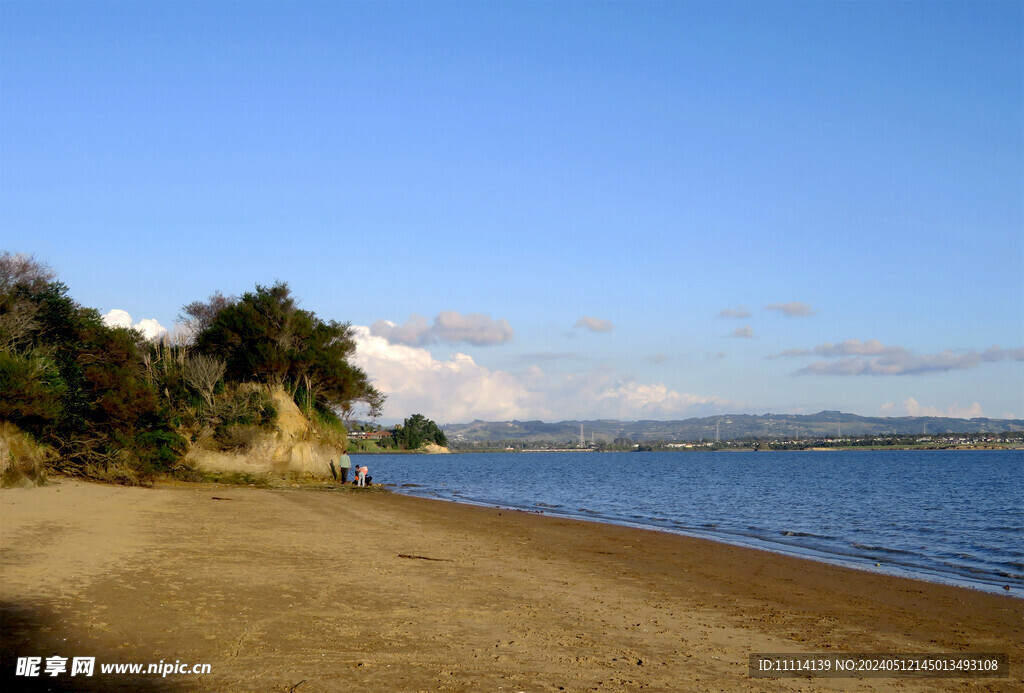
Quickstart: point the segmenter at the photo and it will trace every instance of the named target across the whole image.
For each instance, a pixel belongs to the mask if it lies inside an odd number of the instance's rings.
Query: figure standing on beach
[[[366,485],[366,480],[368,472],[368,467],[364,465],[357,468],[357,477],[356,482],[358,486],[362,487]]]
[[[346,484],[349,470],[351,467],[351,462],[350,457],[346,454],[341,454],[338,465],[341,484]]]

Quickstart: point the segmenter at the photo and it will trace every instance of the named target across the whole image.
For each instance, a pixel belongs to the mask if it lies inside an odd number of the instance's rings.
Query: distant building
[[[354,440],[378,440],[392,437],[392,433],[387,430],[381,430],[379,431],[353,431],[348,433],[347,438]]]

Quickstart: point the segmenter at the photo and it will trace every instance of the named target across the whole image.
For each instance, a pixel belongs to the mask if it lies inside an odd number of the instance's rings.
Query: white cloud
[[[357,346],[354,363],[365,370],[378,390],[387,395],[384,411],[385,419],[400,420],[414,413],[421,413],[441,423],[467,421],[478,418],[502,420],[522,417],[527,413],[529,394],[520,382],[507,373],[491,370],[479,365],[467,354],[455,354],[445,361],[437,360],[425,349],[390,342],[383,337],[372,334],[369,328],[354,325],[354,334]]]
[[[604,333],[613,331],[614,327],[611,321],[591,316],[583,316],[573,327],[581,327],[594,332]]]
[[[118,327],[131,328],[132,324],[130,314],[126,311],[119,309],[113,309],[102,316],[102,319],[105,324],[110,327]]]
[[[677,392],[669,389],[664,383],[642,384],[630,381],[612,386],[600,393],[597,404],[601,411],[601,418],[632,419],[673,418],[685,415],[690,416],[702,410],[720,409],[728,405],[726,401],[716,397],[705,397]]]
[[[812,315],[814,311],[808,303],[796,301],[785,303],[775,303],[764,306],[766,310],[775,311],[779,312],[788,317],[806,317]]]
[[[425,317],[414,314],[402,326],[387,320],[376,321],[370,328],[371,335],[385,339],[392,344],[421,346],[439,341],[450,344],[467,343],[477,346],[485,346],[499,344],[511,341],[514,336],[514,331],[506,319],[496,320],[479,313],[461,314],[456,311],[442,311],[431,325]]]
[[[146,339],[151,340],[161,336],[167,334],[167,330],[155,319],[143,319],[133,324],[131,316],[128,312],[120,309],[113,309],[102,316],[103,323],[111,327],[116,327],[133,328],[140,331]]]
[[[752,338],[755,336],[752,328],[748,325],[740,328],[737,328],[728,336],[736,338]]]
[[[147,339],[153,339],[162,334],[166,334],[167,330],[155,319],[143,319],[134,325],[135,329],[139,330],[145,335]]]
[[[933,406],[924,406],[918,403],[916,399],[911,397],[903,401],[900,406],[900,411],[909,416],[924,416],[958,418],[980,418],[985,416],[980,404],[975,402],[968,407],[961,407],[957,402],[944,410]],[[889,415],[897,411],[897,405],[893,403],[888,403],[882,406],[882,410]]]
[[[723,309],[718,315],[718,317],[726,318],[745,319],[750,318],[750,312],[745,306],[741,305],[733,309],[729,308]]]
[[[474,420],[601,418],[633,419],[659,417],[685,417],[729,409],[730,403],[718,398],[677,392],[662,383],[647,384],[619,378],[607,370],[564,375],[549,374],[535,364],[520,373],[493,370],[479,364],[470,356],[457,353],[444,360],[437,359],[425,348],[391,343],[362,326],[354,326],[354,334],[357,346],[354,363],[365,370],[377,388],[387,396],[383,417],[384,421],[396,421],[418,412],[440,423],[464,422]]]
[[[817,356],[840,359],[836,361],[817,361],[799,370],[795,374],[822,375],[917,375],[969,369],[985,363],[1007,360],[1024,361],[1024,348],[1005,349],[995,346],[981,352],[974,350],[959,351],[947,350],[934,354],[919,354],[899,345],[885,345],[877,340],[862,341],[851,339],[837,344],[825,343],[808,350],[794,349],[781,352],[768,358]]]

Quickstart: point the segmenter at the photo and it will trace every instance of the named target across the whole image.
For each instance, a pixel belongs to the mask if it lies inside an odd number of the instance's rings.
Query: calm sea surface
[[[818,452],[536,453],[362,456],[375,480],[401,493],[656,529],[811,558],[853,567],[1000,592],[1007,584],[1016,597],[1024,597],[1024,452],[1017,451]]]

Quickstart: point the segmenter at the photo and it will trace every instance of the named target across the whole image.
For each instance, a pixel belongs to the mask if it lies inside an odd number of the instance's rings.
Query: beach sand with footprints
[[[0,491],[2,518],[2,678],[27,688],[62,690],[442,691],[677,690],[722,691],[903,690],[1024,691],[1024,599],[873,574],[670,534],[416,498],[372,490],[361,492],[322,486],[263,488],[209,484],[162,485],[152,489],[108,486],[64,479],[46,487]],[[801,653],[920,652],[1004,652],[1010,657],[1010,679],[749,678],[748,659],[755,652]],[[17,657],[96,657],[95,676],[17,677]],[[99,673],[99,663],[158,663],[209,663],[211,673],[135,676]]]

